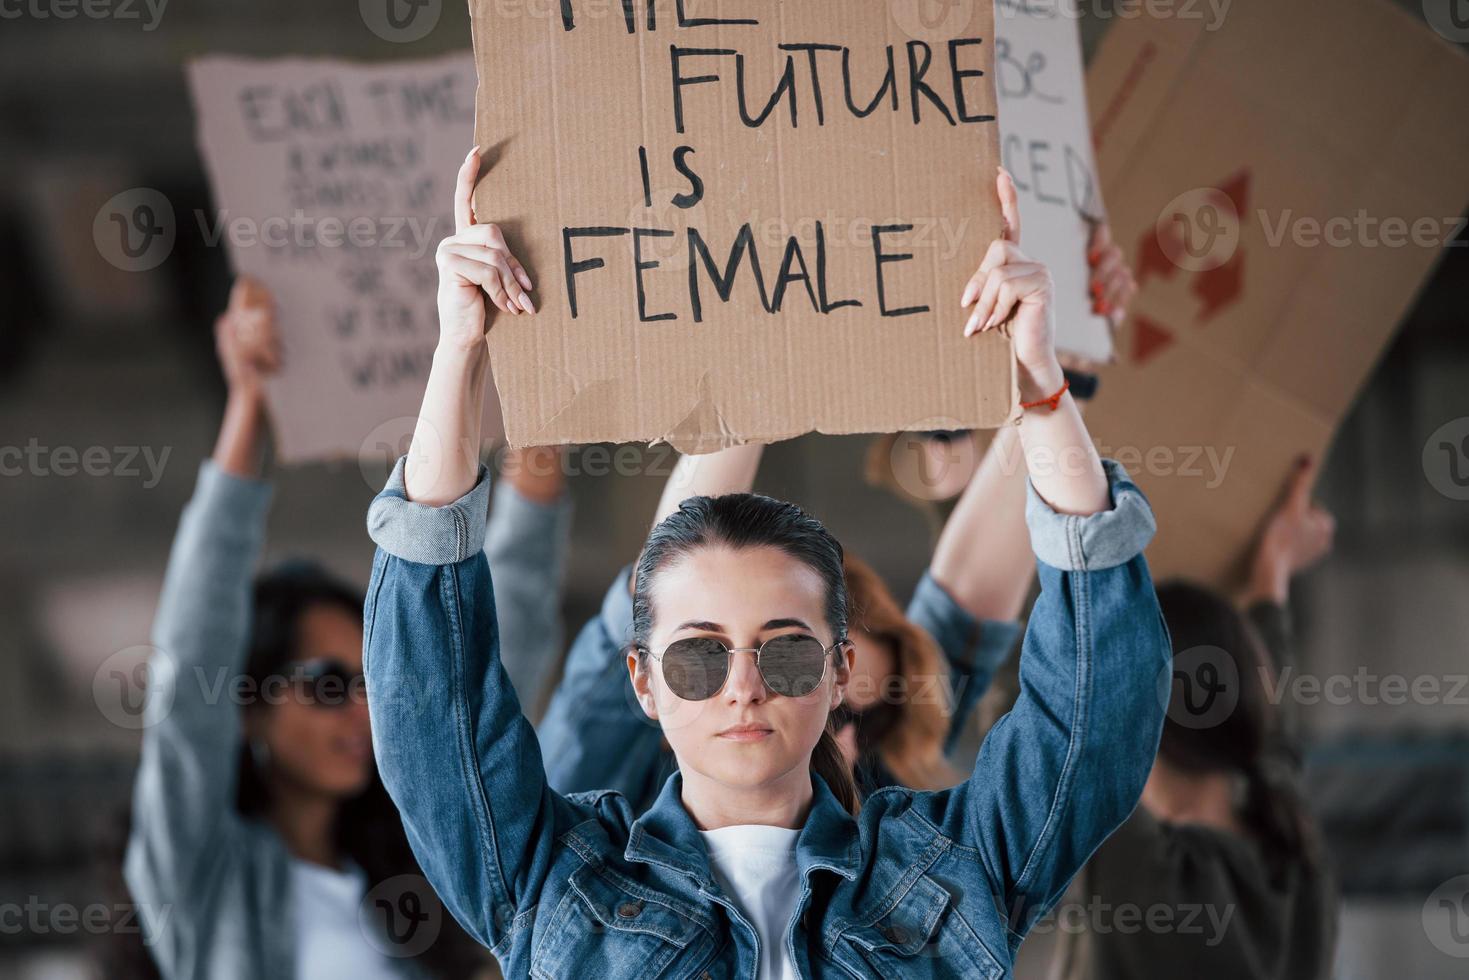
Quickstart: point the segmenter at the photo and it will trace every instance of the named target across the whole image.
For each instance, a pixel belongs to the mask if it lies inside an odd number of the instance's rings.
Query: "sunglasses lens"
[[[819,640],[809,636],[795,634],[773,638],[761,647],[759,666],[765,682],[771,691],[786,697],[802,697],[815,690],[824,675],[826,651]]]
[[[661,660],[664,680],[670,691],[683,700],[700,701],[713,697],[724,685],[728,670],[729,655],[723,644],[713,638],[693,637],[672,642],[665,650]]]

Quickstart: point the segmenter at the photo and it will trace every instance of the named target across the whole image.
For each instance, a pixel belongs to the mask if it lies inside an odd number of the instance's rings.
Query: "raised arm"
[[[930,630],[944,647],[955,675],[954,729],[950,736],[957,735],[1013,648],[1019,633],[1018,623],[1033,582],[1031,540],[1025,521],[1028,475],[1018,427],[1008,426],[999,429],[941,532],[929,573],[916,594],[910,616]],[[1137,289],[1120,248],[1113,242],[1106,222],[1094,228],[1088,251],[1093,312],[1120,320]],[[972,641],[956,648],[943,637],[960,635],[966,616],[974,622]],[[1086,397],[1094,386],[1094,375],[1087,394],[1074,390],[1067,391],[1073,401]]]
[[[229,308],[216,322],[216,343],[230,393],[213,457],[201,465],[194,494],[183,512],[171,551],[154,626],[141,755],[134,788],[131,834],[125,860],[125,876],[135,902],[157,908],[173,907],[208,889],[239,825],[234,799],[241,726],[240,711],[217,682],[243,670],[250,621],[251,581],[263,547],[271,489],[260,477],[264,423],[262,377],[278,365],[278,353],[268,299],[259,286],[242,280],[232,290]],[[158,941],[158,955],[167,957],[175,944]]]
[[[733,447],[706,455],[685,455],[681,456],[662,493],[653,522],[655,526],[676,510],[682,501],[692,496],[715,496],[732,493],[748,492],[752,489],[763,453],[763,445],[754,444]]]
[[[982,746],[973,776],[956,789],[919,798],[937,824],[979,853],[991,890],[1007,912],[1014,945],[1057,898],[1094,849],[1135,807],[1155,754],[1167,703],[1158,687],[1170,663],[1169,643],[1142,552],[1156,527],[1146,500],[1116,464],[1101,465],[1069,394],[1056,395],[1063,378],[1051,344],[1049,279],[1043,268],[1028,262],[1008,240],[994,246],[965,295],[966,304],[978,296],[978,324],[992,328],[1014,310],[1013,332],[1023,401],[1049,403],[1026,409],[1019,431],[1030,483],[1026,518],[1043,588],[1029,619],[1021,656],[1020,694],[1014,709],[994,726]],[[1018,238],[1018,214],[1009,177],[1003,174],[998,187],[1010,234]]]
[[[494,225],[475,225],[470,200],[479,165],[477,149],[463,163],[455,196],[456,234],[439,246],[441,334],[413,444],[370,509],[367,525],[378,548],[364,613],[364,655],[375,752],[383,781],[397,805],[420,865],[457,920],[477,939],[494,949],[522,926],[538,902],[559,834],[573,821],[571,805],[547,786],[538,743],[500,660],[500,639],[490,569],[482,550],[489,493],[488,472],[479,463],[479,422],[484,394],[486,312],[483,293],[503,312],[533,310],[524,292],[530,283]]]
[[[504,666],[523,703],[529,706],[539,706],[550,672],[559,661],[562,645],[561,598],[569,548],[572,510],[566,484],[562,454],[557,446],[508,452],[500,481],[495,488],[484,546],[486,558],[497,579],[496,602]]]
[[[1320,561],[1332,548],[1335,529],[1334,516],[1311,500],[1318,469],[1311,457],[1301,456],[1287,481],[1278,505],[1267,520],[1254,553],[1249,580],[1241,598],[1249,618],[1262,641],[1270,662],[1266,667],[1273,675],[1296,667],[1289,603],[1290,582],[1296,575]],[[1277,725],[1280,747],[1293,764],[1300,763],[1294,744],[1299,734],[1293,699],[1282,699]]]

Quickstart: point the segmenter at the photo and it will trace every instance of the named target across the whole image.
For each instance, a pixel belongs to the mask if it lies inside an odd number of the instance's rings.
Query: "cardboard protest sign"
[[[1160,527],[1150,558],[1159,576],[1184,575],[1226,588],[1238,580],[1248,550],[1299,452],[1321,453],[1445,245],[1466,243],[1461,215],[1469,192],[1469,127],[1462,126],[1462,94],[1469,89],[1469,58],[1387,0],[1305,0],[1289,4],[1236,0],[1217,31],[1196,20],[1147,18],[1117,22],[1107,34],[1087,74],[1097,154],[1115,235],[1128,252],[1141,288],[1088,420],[1104,451],[1123,457],[1154,504]]]
[[[1000,228],[994,181],[998,159],[989,4],[961,4],[964,16],[931,30],[911,0],[773,4],[759,0],[532,4],[470,0],[480,86],[476,130],[488,163],[475,197],[478,217],[499,223],[535,281],[536,317],[500,317],[490,334],[492,363],[511,444],[664,440],[692,452],[804,433],[995,426],[1011,415],[1014,396],[1009,341],[1001,335],[964,339],[961,291]]]
[[[995,82],[1000,110],[1002,161],[1015,179],[1022,213],[1022,250],[1048,266],[1055,286],[1056,348],[1099,362],[1111,358],[1112,332],[1108,319],[1093,313],[1087,250],[1093,226],[1104,218],[1091,142],[1077,13],[1073,5],[1059,0],[996,0]]]
[[[200,148],[213,186],[215,211],[197,218],[205,242],[226,244],[234,272],[263,281],[274,297],[284,352],[284,366],[267,391],[278,457],[287,464],[332,457],[375,457],[405,452],[416,419],[437,338],[435,249],[454,229],[451,203],[456,171],[472,138],[475,77],[472,57],[465,54],[435,60],[374,65],[303,59],[263,60],[211,57],[190,63],[188,74],[198,119]],[[499,434],[498,405],[489,397],[485,433]]]

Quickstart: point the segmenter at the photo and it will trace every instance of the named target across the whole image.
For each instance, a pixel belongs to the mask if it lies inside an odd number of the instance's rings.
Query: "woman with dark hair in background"
[[[999,976],[1007,972],[1020,940],[1097,846],[1132,810],[1155,752],[1163,714],[1153,683],[1167,663],[1167,641],[1142,553],[1154,525],[1146,502],[1118,466],[1100,462],[1064,386],[1053,350],[1049,275],[1018,251],[1019,219],[1013,183],[1003,175],[996,186],[1008,226],[962,294],[972,333],[1011,320],[1027,448],[1067,465],[1033,470],[1027,517],[1044,587],[1026,632],[1022,659],[1023,697],[985,741],[970,779],[934,793],[893,786],[860,801],[829,716],[844,700],[853,662],[841,546],[821,525],[792,505],[749,494],[690,498],[652,531],[635,570],[630,671],[640,707],[660,724],[680,763],[653,807],[640,817],[618,793],[557,794],[546,782],[539,744],[502,669],[490,568],[475,542],[484,525],[489,483],[478,452],[488,358],[486,297],[505,315],[533,314],[532,284],[495,225],[476,224],[471,201],[480,163],[477,148],[463,161],[454,202],[456,234],[438,247],[440,335],[413,444],[368,513],[369,530],[379,546],[365,614],[366,658],[381,773],[403,815],[415,852],[458,920],[497,955],[509,975],[626,977]],[[414,711],[399,688],[420,689],[436,711]]]
[[[1246,597],[1247,617],[1214,592],[1183,583],[1160,585],[1157,595],[1171,636],[1174,680],[1160,748],[1137,810],[1096,852],[1059,905],[1056,923],[1063,942],[1052,971],[1057,980],[1119,980],[1144,976],[1310,980],[1331,975],[1337,903],[1318,835],[1297,791],[1300,764],[1289,701],[1273,702],[1277,671],[1293,662],[1287,604],[1290,578],[1329,551],[1334,526],[1330,515],[1310,502],[1315,468],[1303,461],[1294,474],[1256,549]],[[981,484],[1015,483],[1019,448],[1011,432],[1000,432],[974,479]],[[1032,583],[1027,575],[997,580],[979,611],[988,616],[1019,616]],[[1025,554],[1022,540],[994,539],[992,561],[968,566],[975,574]],[[1000,500],[1003,488],[986,494]]]
[[[1301,764],[1290,700],[1279,696],[1278,672],[1294,664],[1288,604],[1290,578],[1329,552],[1335,527],[1330,515],[1311,502],[1315,466],[1302,459],[1256,550],[1245,596],[1246,615],[1217,593],[1186,583],[1167,583],[1157,590],[1174,649],[1173,686],[1158,757],[1136,813],[1096,852],[1063,905],[1078,897],[1086,908],[1167,908],[1169,926],[1122,930],[1082,915],[1083,929],[1066,929],[1055,975],[1066,980],[1110,980],[1150,974],[1250,980],[1314,980],[1332,975],[1338,903],[1315,822],[1306,809],[1298,787]]]
[[[312,563],[289,563],[251,582],[262,548],[271,487],[261,479],[264,418],[263,380],[280,362],[268,296],[254,283],[239,281],[216,327],[217,344],[230,395],[213,457],[205,461],[174,541],[155,625],[144,735],[124,871],[153,958],[164,978],[352,977],[356,980],[412,976],[465,977],[486,966],[482,953],[448,919],[417,867],[397,813],[376,774],[362,672],[362,593]]]

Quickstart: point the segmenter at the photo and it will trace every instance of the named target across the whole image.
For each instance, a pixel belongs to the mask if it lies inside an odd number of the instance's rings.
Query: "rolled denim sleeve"
[[[242,669],[250,627],[251,583],[263,546],[272,488],[265,482],[234,477],[207,460],[201,464],[194,494],[184,509],[171,550],[153,630],[141,754],[134,787],[131,832],[123,869],[134,900],[142,906],[170,907],[207,892],[231,847],[230,833],[239,826],[234,800],[241,727],[239,707],[225,693],[228,679]],[[176,945],[150,935],[158,956],[172,957]]]
[[[557,836],[583,819],[569,802],[548,788],[537,740],[503,667],[491,571],[482,549],[490,479],[482,466],[476,486],[453,504],[437,508],[411,503],[403,493],[401,463],[370,509],[368,524],[378,548],[364,611],[364,657],[374,750],[383,782],[399,810],[410,843],[428,879],[463,927],[492,950],[529,928],[553,861]]]
[[[1110,510],[1087,516],[1057,514],[1040,496],[1032,483],[1028,484],[1026,518],[1035,555],[1043,563],[1063,571],[1086,571],[1101,570],[1125,564],[1143,551],[1156,532],[1155,518],[1145,498],[1121,465],[1111,460],[1103,460],[1103,468],[1108,480],[1112,502]]]
[[[1019,622],[981,619],[971,614],[929,572],[925,572],[915,590],[907,611],[908,618],[931,635],[942,651],[950,671],[951,701],[951,722],[944,749],[950,751],[962,732],[969,717],[990,686],[996,673],[1013,650],[1020,635]]]
[[[453,503],[440,507],[432,507],[408,500],[405,480],[406,456],[399,458],[384,488],[370,505],[367,521],[370,536],[379,547],[395,557],[418,564],[449,565],[463,561],[481,550],[485,543],[490,485],[487,468],[481,465],[474,488]]]
[[[598,614],[582,628],[569,652],[563,673],[539,728],[549,783],[559,792],[570,793],[609,788],[625,795],[639,813],[651,804],[671,768],[671,753],[664,751],[661,728],[644,714],[638,704],[625,663],[625,652],[631,640],[632,602],[628,587],[631,568],[625,568],[611,583]]]
[[[1114,508],[1086,517],[1059,515],[1032,495],[1027,517],[1037,552],[1041,592],[1028,621],[1020,661],[1020,693],[1014,708],[992,728],[981,747],[972,778],[953,790],[928,795],[934,820],[979,853],[990,890],[1002,904],[1015,946],[1039,917],[1052,907],[1094,850],[1134,809],[1154,760],[1166,709],[1171,661],[1169,640],[1142,550],[1151,538],[1154,522],[1145,498],[1116,463],[1105,463]]]
[[[550,672],[559,661],[562,642],[561,603],[572,514],[571,498],[564,494],[550,505],[532,501],[520,494],[510,482],[502,481],[494,489],[484,546],[485,555],[496,578],[496,599],[503,664],[523,703],[538,705]]]

